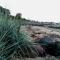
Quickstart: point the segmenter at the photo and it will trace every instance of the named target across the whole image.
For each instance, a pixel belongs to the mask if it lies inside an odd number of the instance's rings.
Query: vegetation
[[[21,59],[22,57],[32,57],[32,56],[34,57],[37,56],[36,52],[37,53],[37,50],[33,47],[34,43],[33,42],[31,42],[31,40],[28,35],[24,31],[20,31],[20,28],[22,24],[21,24],[21,21],[20,21],[21,20],[21,17],[19,17],[19,13],[18,16],[15,17],[10,15],[10,14],[7,13],[7,12],[5,13],[6,10],[4,8],[0,8],[0,12],[1,14],[0,14],[0,60],[4,59],[3,60],[9,60],[12,55],[15,55],[15,54],[18,55]],[[2,11],[2,10],[4,10]],[[7,15],[7,16],[6,16]],[[19,19],[20,19],[20,20]],[[26,53],[27,52],[27,53]]]
[[[28,25],[26,24],[31,25],[33,25],[44,26],[49,24],[42,24],[44,23],[41,24],[37,22],[27,20],[24,18],[22,18],[20,13],[19,13],[15,16],[10,15],[10,11],[7,9],[0,7],[0,60],[11,60],[9,59],[13,56],[21,58],[19,59],[27,57],[28,59],[28,57],[31,58],[36,57],[40,56],[38,57],[43,56],[47,56],[45,54],[46,52],[44,48],[45,46],[47,49],[48,53],[47,54],[55,55],[56,56],[60,56],[60,43],[58,42],[54,42],[54,45],[52,42],[51,45],[49,41],[51,40],[49,40],[50,38],[49,39],[47,38],[45,39],[44,37],[43,39],[36,42],[32,42],[30,36],[27,35],[29,34],[25,33],[27,32],[21,31],[21,26],[24,25]]]

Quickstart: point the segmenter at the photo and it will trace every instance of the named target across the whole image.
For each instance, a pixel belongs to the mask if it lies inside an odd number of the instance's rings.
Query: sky
[[[21,13],[22,14],[22,18],[23,16],[24,18],[33,20],[43,22],[60,22],[60,0],[0,0],[0,6],[1,6],[5,8],[9,9],[12,15],[16,15],[17,13]]]

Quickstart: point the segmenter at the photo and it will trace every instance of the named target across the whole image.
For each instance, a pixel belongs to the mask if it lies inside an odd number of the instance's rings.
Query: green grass
[[[0,17],[0,58],[1,58],[0,60],[2,60],[2,59],[5,60],[9,60],[9,59],[13,54],[15,57],[15,53],[17,57],[18,55],[20,58],[27,57],[25,56],[30,57],[35,56],[33,57],[37,56],[36,52],[37,54],[37,50],[33,47],[34,45],[33,41],[32,43],[30,38],[24,31],[20,31],[20,28],[22,24],[20,20],[13,19],[10,17],[9,16],[7,17],[3,14],[1,14]]]

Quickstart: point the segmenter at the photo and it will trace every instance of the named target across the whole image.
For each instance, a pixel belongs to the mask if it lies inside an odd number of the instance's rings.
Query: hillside
[[[30,20],[23,18],[22,18],[20,13],[17,13],[16,16],[13,16],[11,15],[9,10],[5,8],[1,7],[0,8],[0,59],[1,57],[5,59],[6,57],[6,60],[18,60],[18,59],[20,60],[22,58],[26,60],[41,60],[39,59],[46,60],[56,60],[60,59],[60,23],[48,22],[39,22]]]

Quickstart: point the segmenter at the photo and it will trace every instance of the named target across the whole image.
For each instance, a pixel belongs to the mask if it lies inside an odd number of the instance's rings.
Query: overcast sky
[[[5,8],[8,8],[10,11],[12,15],[16,15],[16,13],[22,13],[22,17],[27,18],[25,19],[30,19],[34,20],[38,21],[36,20],[41,21],[42,21],[46,22],[44,21],[49,22],[60,22],[60,0],[0,0],[0,5]]]

